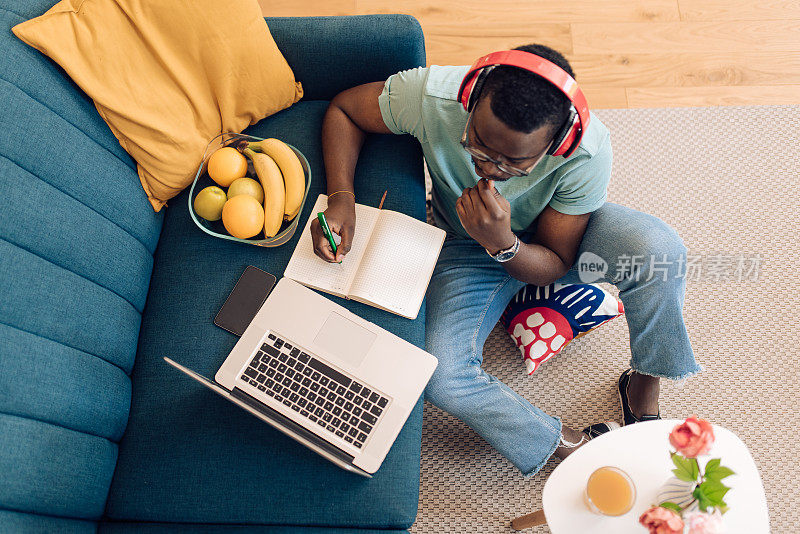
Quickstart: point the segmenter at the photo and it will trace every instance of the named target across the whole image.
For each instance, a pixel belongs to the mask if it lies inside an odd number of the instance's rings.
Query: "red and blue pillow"
[[[570,342],[580,336],[623,314],[624,308],[622,302],[599,286],[592,284],[571,284],[565,285],[556,283],[548,286],[527,285],[512,299],[501,317],[500,322],[515,341],[522,354],[529,376],[543,363],[559,352]]]

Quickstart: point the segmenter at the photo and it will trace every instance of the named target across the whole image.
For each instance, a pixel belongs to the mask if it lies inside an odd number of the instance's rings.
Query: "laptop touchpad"
[[[328,351],[355,368],[359,366],[375,341],[377,335],[352,321],[335,312],[331,312],[314,340],[316,345]]]

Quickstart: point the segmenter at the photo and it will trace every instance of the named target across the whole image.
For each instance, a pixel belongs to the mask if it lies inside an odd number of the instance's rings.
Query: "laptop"
[[[377,471],[423,391],[438,363],[435,357],[289,278],[282,278],[278,282],[218,371],[213,381],[165,357],[168,363],[217,393],[344,469],[369,478]]]

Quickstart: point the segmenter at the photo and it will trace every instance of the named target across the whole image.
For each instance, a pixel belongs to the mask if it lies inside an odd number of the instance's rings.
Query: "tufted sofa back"
[[[35,515],[96,520],[102,516],[117,457],[117,445],[126,427],[130,405],[132,368],[163,215],[154,213],[141,188],[134,161],[123,150],[89,99],[56,64],[12,35],[10,27],[46,12],[55,0],[0,0],[0,221],[0,474],[0,524],[22,526],[42,523]]]

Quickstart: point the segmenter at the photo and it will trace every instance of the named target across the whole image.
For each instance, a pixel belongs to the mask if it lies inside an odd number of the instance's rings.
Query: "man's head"
[[[520,169],[526,169],[535,163],[549,147],[552,140],[569,115],[571,104],[568,98],[550,82],[537,75],[519,68],[507,66],[497,66],[488,74],[473,112],[467,133],[470,146],[477,148],[494,159]],[[560,53],[543,45],[532,44],[519,47],[515,49],[535,54],[557,65],[574,78],[570,65]],[[508,174],[503,173],[492,164],[478,161],[475,166],[477,175],[488,179],[503,180],[510,178]]]

